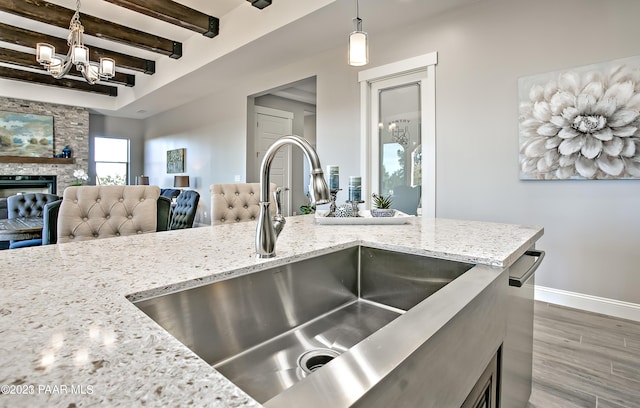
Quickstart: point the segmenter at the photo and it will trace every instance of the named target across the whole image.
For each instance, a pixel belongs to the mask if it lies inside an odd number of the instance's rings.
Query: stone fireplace
[[[12,157],[10,161],[0,155],[0,179],[4,176],[55,177],[53,192],[61,196],[66,187],[77,182],[72,173],[77,169],[83,169],[88,175],[89,125],[89,111],[85,108],[6,98],[0,97],[0,109],[5,111],[54,116],[54,154],[59,154],[66,145],[72,149],[72,160],[48,158],[18,158]]]

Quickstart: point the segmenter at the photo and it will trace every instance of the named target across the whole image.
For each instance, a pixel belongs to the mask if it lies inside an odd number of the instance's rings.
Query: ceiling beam
[[[80,17],[85,34],[158,53],[176,59],[182,57],[182,43],[157,36],[114,23],[95,17],[81,13]],[[74,11],[42,0],[0,0],[0,10],[9,13],[63,28],[68,28]]]
[[[30,68],[44,70],[42,66],[35,60],[35,55],[19,51],[4,48],[0,48],[0,62],[8,63]],[[106,81],[110,83],[128,86],[131,87],[135,85],[135,77],[134,75],[117,72],[114,77]],[[82,74],[76,70],[71,70],[68,75],[82,78]]]
[[[52,36],[47,36],[41,33],[36,32],[0,23],[0,41],[35,49],[38,42],[45,42],[53,45],[56,49],[57,53],[66,53],[68,47],[66,39],[57,38]],[[111,58],[116,61],[116,67],[128,69],[147,74],[151,74],[155,73],[155,61],[148,60],[119,53],[95,47],[89,47],[91,60],[96,61],[103,57]]]
[[[78,81],[65,78],[60,79],[56,79],[48,75],[40,74],[32,72],[0,66],[0,77],[21,81],[65,88],[86,92],[96,93],[116,97],[118,91],[117,87],[99,84],[92,85],[84,81]]]
[[[213,38],[219,34],[219,19],[170,0],[105,0],[108,2],[128,9],[199,33],[206,37]]]
[[[272,4],[272,0],[246,0],[249,2],[255,7],[259,9],[263,9]]]

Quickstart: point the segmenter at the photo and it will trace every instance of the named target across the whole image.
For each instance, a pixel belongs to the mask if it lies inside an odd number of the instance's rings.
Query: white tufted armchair
[[[259,204],[260,194],[260,183],[243,183],[241,184],[214,184],[210,186],[211,198],[212,225],[257,220],[260,212]],[[276,184],[270,183],[270,211],[273,216],[275,213],[275,204],[272,193],[276,190]]]
[[[157,201],[161,190],[156,186],[141,186],[83,186],[69,187],[64,190],[63,197],[58,216],[57,233],[57,242],[62,243],[155,232],[157,227]]]

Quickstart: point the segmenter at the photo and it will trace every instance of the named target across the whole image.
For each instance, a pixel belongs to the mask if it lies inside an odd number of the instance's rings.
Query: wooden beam
[[[158,53],[176,59],[182,57],[182,47],[181,43],[150,34],[88,15],[81,13],[80,17],[85,34],[101,38]],[[68,28],[74,11],[43,0],[0,0],[0,11],[2,11],[63,28]]]
[[[45,42],[54,46],[58,54],[66,54],[68,47],[66,39],[59,38],[1,23],[0,24],[0,41],[35,49],[38,42]],[[148,60],[119,53],[95,47],[89,47],[91,60],[98,61],[102,57],[107,57],[116,60],[116,68],[124,68],[148,74],[155,74],[155,61]]]
[[[46,74],[40,74],[22,70],[0,66],[0,77],[15,80],[59,87],[81,91],[101,94],[115,97],[117,94],[117,87],[99,84],[92,85],[84,81],[80,81],[63,78],[61,79],[56,79]]]
[[[272,0],[246,0],[248,1],[255,7],[259,9],[263,9],[272,4]]]
[[[206,37],[213,38],[219,34],[219,19],[170,0],[105,0],[108,2],[128,9],[199,33]]]
[[[2,48],[0,48],[0,62],[8,63],[30,68],[40,69],[44,71],[44,68],[35,59],[35,55],[28,53]],[[117,72],[113,78],[105,81],[115,84],[123,85],[131,87],[135,85],[135,77],[134,75]],[[82,78],[82,74],[76,70],[72,69],[68,75]]]

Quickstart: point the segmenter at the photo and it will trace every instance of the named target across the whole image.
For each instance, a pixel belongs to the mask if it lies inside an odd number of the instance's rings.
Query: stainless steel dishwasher
[[[506,336],[503,344],[502,357],[500,403],[501,408],[521,408],[526,407],[531,394],[532,378],[533,328],[535,272],[541,263],[545,255],[544,251],[531,249],[525,252],[509,269],[509,305]]]

